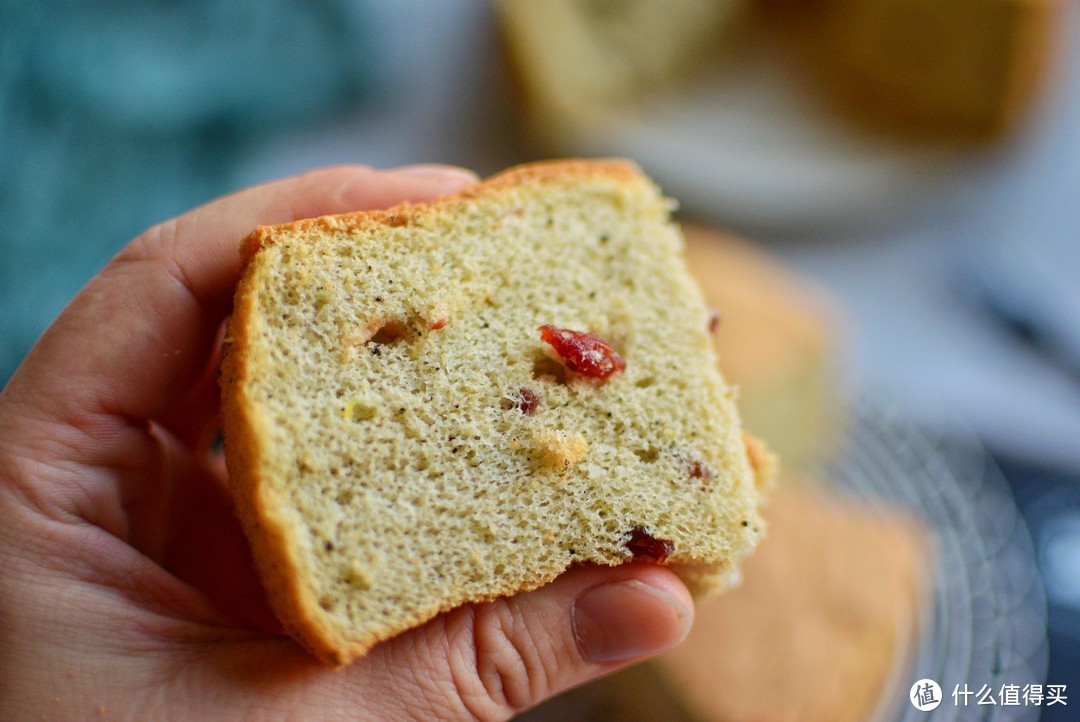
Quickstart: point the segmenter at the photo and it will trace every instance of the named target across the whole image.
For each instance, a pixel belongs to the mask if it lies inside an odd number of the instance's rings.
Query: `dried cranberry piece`
[[[711,334],[715,334],[718,330],[722,321],[720,314],[715,308],[708,308],[708,315],[707,328]]]
[[[713,473],[709,467],[699,460],[696,459],[689,462],[688,467],[688,473],[691,478],[704,480],[706,482],[712,481],[713,477]]]
[[[527,387],[522,386],[519,390],[519,398],[514,406],[524,415],[532,415],[540,404],[540,399],[537,394]]]
[[[625,361],[608,342],[596,334],[557,328],[551,325],[544,325],[538,328],[542,340],[551,345],[555,352],[566,367],[576,373],[590,378],[605,379],[616,373],[623,371],[626,365]]]
[[[662,564],[674,550],[673,542],[663,539],[658,539],[649,534],[642,526],[637,526],[631,532],[629,538],[624,545],[633,555],[635,561],[643,561]]]

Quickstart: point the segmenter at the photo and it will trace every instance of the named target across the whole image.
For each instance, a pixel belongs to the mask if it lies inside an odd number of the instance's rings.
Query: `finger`
[[[629,564],[617,567],[581,567],[570,570],[553,583],[535,591],[488,603],[465,606],[380,646],[349,668],[347,674],[352,694],[359,695],[367,709],[380,711],[385,718],[428,718],[504,720],[566,689],[670,648],[684,639],[692,620],[693,603],[684,585],[670,570],[647,564]]]
[[[143,551],[155,551],[154,558],[168,571],[204,594],[216,609],[241,625],[268,633],[282,634],[281,628],[269,606],[257,575],[251,552],[231,499],[215,470],[205,460],[163,432],[160,436],[167,458],[171,494],[163,519],[156,524],[150,519],[145,520],[147,527],[140,536],[135,528],[130,536],[135,546],[135,539],[156,537],[157,548]]]
[[[222,342],[227,326],[222,322],[202,371],[182,398],[177,399],[157,421],[188,448],[204,458],[210,455],[220,433],[219,411],[221,394],[218,378],[222,355]]]
[[[225,315],[242,263],[238,250],[240,239],[257,225],[284,222],[316,215],[387,206],[404,201],[423,201],[459,189],[475,178],[463,170],[427,166],[381,172],[365,167],[341,167],[318,171],[245,190],[206,205],[147,231],[118,254],[83,290],[47,331],[14,377],[8,391],[32,402],[25,404],[90,430],[101,430],[101,415],[138,419],[158,417],[192,385],[202,370],[217,327]]]

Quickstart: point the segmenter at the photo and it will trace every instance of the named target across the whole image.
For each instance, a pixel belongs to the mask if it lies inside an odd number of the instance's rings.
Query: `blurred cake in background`
[[[601,103],[624,99],[658,84],[677,79],[720,39],[720,33],[744,4],[744,0],[667,0],[659,4],[653,0],[549,0],[539,3],[532,0],[497,0],[496,4],[514,48],[532,71],[525,80],[538,95],[573,95]]]
[[[823,99],[843,116],[868,128],[916,139],[978,141],[1003,136],[1024,116],[1049,69],[1054,39],[1065,0],[667,0],[661,3],[650,0],[494,0],[534,127],[547,142],[565,143],[582,116],[611,111],[657,91],[665,91],[699,77],[696,72],[723,55],[733,37],[755,37],[772,50],[785,45],[796,48],[790,70],[804,81],[813,80]],[[772,43],[776,36],[792,42]]]
[[[879,703],[894,701],[896,685],[903,679],[918,638],[919,613],[928,591],[919,578],[929,562],[924,530],[912,518],[894,509],[862,506],[837,496],[825,496],[788,487],[776,492],[765,514],[771,533],[747,565],[743,586],[728,596],[699,604],[694,627],[687,640],[657,663],[690,709],[704,720],[791,720],[832,722],[870,720]]]
[[[844,416],[843,359],[843,313],[829,294],[763,250],[730,234],[702,225],[685,225],[688,264],[718,316],[714,336],[724,376],[739,389],[738,403],[746,429],[763,440],[780,458],[782,472],[799,473],[824,463],[835,450]]]
[[[493,0],[534,131],[556,146],[566,140],[561,137],[567,117],[609,111],[639,99],[652,91],[686,82],[704,60],[713,56],[731,25],[742,16],[748,0],[544,0]]]
[[[743,232],[793,235],[881,225],[916,217],[918,210],[939,205],[986,176],[971,175],[987,157],[1043,128],[1053,117],[1060,94],[1066,0],[743,0],[736,2],[609,0],[596,5],[586,0],[496,0],[523,142],[534,143],[537,156],[625,156],[633,158],[689,211]]]
[[[844,114],[868,128],[920,139],[976,142],[1002,137],[1014,128],[1027,113],[1050,67],[1054,36],[1063,19],[1064,0],[763,0],[764,16],[794,41],[795,57],[806,66],[831,102]]]

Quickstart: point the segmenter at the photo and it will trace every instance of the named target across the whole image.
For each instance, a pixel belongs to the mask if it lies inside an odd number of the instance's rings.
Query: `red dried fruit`
[[[444,318],[438,318],[437,320],[431,321],[426,325],[429,330],[440,330],[446,326],[447,320]]]
[[[690,477],[696,479],[702,479],[707,482],[713,480],[713,474],[710,468],[702,462],[698,460],[692,460],[688,466],[688,472]]]
[[[663,539],[658,539],[649,534],[643,527],[637,526],[631,531],[630,536],[624,545],[633,555],[635,561],[644,561],[662,565],[674,550],[673,542]]]
[[[711,307],[708,311],[708,321],[707,326],[710,333],[715,334],[721,325],[721,317],[718,311]]]
[[[538,395],[530,389],[522,386],[519,390],[519,399],[514,406],[524,415],[532,415],[539,405],[540,399]]]
[[[624,370],[626,365],[625,361],[608,342],[596,334],[557,328],[551,325],[542,325],[539,329],[542,340],[551,345],[558,357],[568,369],[583,376],[602,380]]]

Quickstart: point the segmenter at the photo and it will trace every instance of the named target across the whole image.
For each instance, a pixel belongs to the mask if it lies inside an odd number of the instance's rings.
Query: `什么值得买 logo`
[[[909,698],[913,706],[921,711],[929,711],[935,709],[941,704],[942,698],[942,691],[937,682],[931,679],[920,679],[913,684],[909,693]]]

